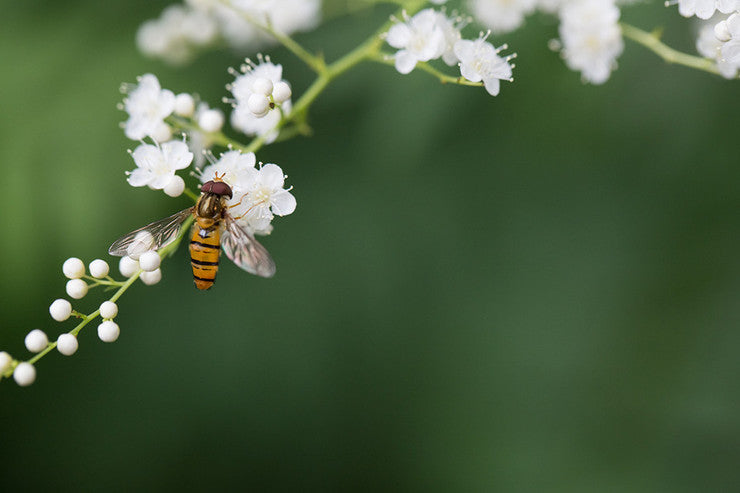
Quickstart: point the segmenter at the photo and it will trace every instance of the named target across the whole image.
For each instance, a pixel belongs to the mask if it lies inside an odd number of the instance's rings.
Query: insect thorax
[[[202,219],[204,222],[211,222],[207,220],[210,220],[216,223],[222,219],[225,208],[225,196],[209,193],[204,193],[199,199],[195,207],[195,214],[200,224]]]

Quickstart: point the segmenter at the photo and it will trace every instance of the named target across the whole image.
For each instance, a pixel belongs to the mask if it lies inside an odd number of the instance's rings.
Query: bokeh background
[[[81,332],[79,353],[69,358],[53,353],[39,362],[37,383],[28,388],[0,381],[0,488],[7,491],[176,490],[224,488],[258,491],[582,491],[679,492],[740,490],[740,178],[739,83],[667,64],[629,40],[618,70],[604,86],[586,86],[545,46],[558,32],[553,19],[535,16],[517,33],[494,39],[519,53],[514,81],[494,99],[480,89],[441,85],[423,73],[401,76],[390,67],[364,64],[337,81],[316,101],[310,119],[316,134],[265,148],[257,157],[283,166],[300,205],[293,215],[277,220],[274,234],[264,241],[278,263],[278,276],[267,281],[251,277],[225,261],[214,289],[203,294],[193,288],[185,250],[166,263],[160,285],[131,289],[120,302],[121,338],[113,345],[98,341],[93,324]],[[28,330],[42,327],[53,338],[74,325],[52,322],[46,307],[65,292],[61,263],[71,255],[89,261],[102,255],[117,236],[187,206],[189,201],[127,186],[123,171],[134,168],[120,127],[119,84],[151,71],[171,90],[196,92],[215,105],[226,93],[227,69],[247,54],[224,50],[207,53],[181,69],[143,58],[133,45],[137,25],[159,13],[167,1],[3,2],[0,36],[0,143],[3,186],[0,349],[27,358],[22,339]],[[297,39],[332,59],[363,40],[392,10],[385,6],[346,17],[336,16],[344,2],[329,2],[333,20]],[[646,29],[663,25],[670,44],[694,52],[690,24],[658,1],[624,9],[622,18]],[[312,75],[285,50],[268,50],[298,94],[310,84]],[[96,292],[75,306],[91,311],[101,301]]]

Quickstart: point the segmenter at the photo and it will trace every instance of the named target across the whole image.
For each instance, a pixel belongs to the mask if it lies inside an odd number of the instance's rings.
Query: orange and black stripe
[[[220,251],[220,232],[218,226],[211,229],[204,229],[196,227],[193,232],[190,244],[191,265],[193,272],[194,282],[197,288],[201,290],[209,289],[214,283],[218,268]]]

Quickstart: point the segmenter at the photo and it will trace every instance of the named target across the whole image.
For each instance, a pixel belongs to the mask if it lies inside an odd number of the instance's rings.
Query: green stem
[[[483,87],[483,82],[473,82],[466,79],[461,76],[451,76],[443,73],[426,62],[418,62],[416,68],[433,76],[444,84],[448,83],[467,86]],[[391,66],[394,66],[394,61],[391,54],[379,52],[370,59],[375,62]]]
[[[272,36],[281,44],[305,63],[318,74],[324,73],[326,66],[322,56],[313,55],[290,37],[274,29],[269,19],[265,19],[264,23],[259,21],[253,16],[246,12],[232,5],[231,0],[220,0],[221,3],[233,10],[245,20],[254,26]]]
[[[189,226],[193,223],[193,218],[191,215],[184,223],[176,239],[158,251],[162,258],[171,254],[176,250],[185,234],[190,230]],[[121,282],[118,281],[106,282],[100,284],[113,285],[120,285],[120,287],[107,301],[115,302],[129,289],[140,276],[143,271],[139,270],[125,281]],[[68,333],[76,337],[85,326],[100,315],[99,309],[87,315],[84,315],[82,321],[70,331]],[[27,361],[29,364],[34,364],[50,352],[57,347],[57,341],[49,343],[46,348]],[[9,369],[0,375],[0,379],[5,378],[9,378],[20,361],[14,360]]]
[[[620,23],[623,35],[635,42],[642,45],[652,51],[668,63],[673,63],[719,75],[720,73],[715,62],[711,59],[690,55],[676,50],[668,46],[660,41],[660,36],[658,32],[649,33],[631,25],[624,23]]]
[[[328,85],[328,84],[348,70],[363,61],[372,59],[377,56],[383,41],[382,34],[388,31],[394,21],[390,19],[364,42],[354,49],[332,63],[326,66],[324,70],[320,72],[315,80],[297,101],[291,112],[279,121],[274,130],[280,130],[288,123],[294,121],[298,118],[305,120],[310,106]],[[413,15],[426,4],[426,0],[411,0],[395,13],[393,17],[400,18],[404,11],[409,15]],[[265,136],[259,136],[244,148],[244,152],[257,152],[265,143]]]
[[[230,147],[239,150],[244,151],[246,146],[239,142],[226,136],[223,132],[205,132],[197,123],[190,119],[172,115],[166,118],[166,122],[178,130],[194,131],[203,134],[205,140],[211,144],[216,144],[225,147]]]

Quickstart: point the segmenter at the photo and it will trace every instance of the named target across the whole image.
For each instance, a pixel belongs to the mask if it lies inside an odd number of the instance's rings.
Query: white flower
[[[210,17],[216,24],[221,37],[232,47],[255,49],[265,44],[275,42],[272,37],[249,22],[243,15],[249,16],[255,22],[268,24],[277,31],[287,35],[300,31],[312,29],[319,23],[321,11],[321,0],[232,0],[228,6],[218,0],[186,0],[187,4],[192,8]]]
[[[563,47],[562,54],[569,68],[581,71],[583,79],[594,84],[600,84],[606,81],[616,65],[616,59],[622,52],[624,46],[618,22],[620,14],[619,10],[614,4],[612,0],[572,0],[563,4],[559,13],[561,21],[559,31]]]
[[[111,319],[115,317],[118,313],[118,308],[115,302],[109,301],[105,301],[100,305],[99,310],[101,318],[106,319]]]
[[[234,8],[242,11],[258,22],[268,23],[277,31],[285,34],[312,29],[319,23],[322,3],[318,0],[231,0],[231,4]]]
[[[135,274],[136,272],[140,270],[138,259],[134,259],[128,256],[122,256],[119,262],[119,271],[124,277],[129,278]]]
[[[76,352],[78,348],[78,343],[77,338],[73,335],[68,333],[64,333],[59,336],[57,340],[57,348],[60,353],[66,356],[70,356]]]
[[[132,88],[127,85],[122,86],[129,95],[124,100],[124,109],[129,114],[129,118],[126,122],[124,132],[129,139],[138,140],[164,133],[163,126],[167,127],[163,120],[175,110],[175,94],[166,89],[162,89],[156,76],[148,73],[138,78],[138,84]]]
[[[216,40],[218,33],[218,22],[211,16],[202,10],[194,9],[181,5],[171,5],[164,10],[159,18],[146,21],[138,30],[136,38],[137,45],[142,52],[149,56],[161,58],[171,63],[178,64],[186,62],[190,60],[198,48],[208,45]]]
[[[461,17],[448,17],[444,12],[437,12],[437,24],[444,34],[445,42],[445,48],[442,54],[442,58],[445,63],[450,66],[455,65],[458,61],[458,59],[454,52],[454,46],[461,38],[461,30],[467,23],[467,21]]]
[[[275,215],[282,216],[290,214],[296,209],[296,199],[288,190],[283,189],[285,177],[281,168],[274,164],[264,164],[258,169],[254,167],[256,159],[253,153],[242,154],[238,151],[230,151],[221,155],[219,160],[204,169],[201,175],[201,182],[211,181],[217,173],[232,189],[233,196],[228,202],[228,206],[234,206],[230,210],[230,214],[238,219],[241,224],[251,232],[258,234],[265,234],[271,231],[271,221]]]
[[[223,112],[219,109],[213,109],[209,107],[207,103],[200,103],[195,113],[194,119],[196,120],[200,128],[207,132],[211,133],[220,131],[224,123],[224,117]]]
[[[234,96],[233,105],[234,109],[231,114],[231,122],[234,127],[248,135],[254,135],[265,136],[267,143],[273,142],[279,133],[276,127],[280,121],[283,114],[288,114],[292,106],[289,97],[280,104],[279,108],[270,109],[264,114],[259,115],[250,109],[249,101],[251,96],[256,94],[264,96],[266,80],[274,86],[288,85],[282,78],[282,65],[274,64],[267,58],[258,57],[258,65],[248,60],[241,68],[241,72],[231,70],[236,80],[227,86]]]
[[[141,281],[146,285],[152,285],[156,284],[162,280],[162,274],[161,269],[158,268],[150,272],[142,272],[140,276]]]
[[[242,153],[237,150],[231,150],[221,154],[220,158],[214,163],[204,168],[201,174],[201,183],[213,180],[217,173],[221,177],[223,181],[230,185],[235,196],[240,190],[233,190],[242,180],[244,175],[249,173],[255,168],[256,162],[256,157],[254,153]]]
[[[537,0],[469,0],[469,7],[475,18],[482,24],[491,29],[494,33],[499,34],[512,31],[520,27],[523,23],[525,17],[534,11]]]
[[[89,264],[89,268],[91,276],[97,278],[102,278],[108,275],[109,271],[109,265],[104,260],[100,259],[95,259]]]
[[[13,359],[8,352],[3,351],[1,352],[0,353],[0,374],[2,374],[9,369]]]
[[[723,63],[736,70],[740,70],[740,11],[731,15],[725,20],[720,22],[714,29],[715,33],[720,32],[722,33],[723,42],[720,48],[721,59]]]
[[[503,59],[498,54],[505,46],[497,50],[491,43],[485,41],[485,37],[481,37],[475,41],[461,40],[456,43],[454,49],[456,55],[460,61],[461,76],[472,82],[483,82],[486,90],[491,95],[496,96],[500,89],[500,80],[512,81],[512,67],[509,62],[513,55]]]
[[[721,12],[727,14],[740,9],[740,0],[677,0],[679,13],[686,18],[695,15],[699,18],[706,20],[712,17],[717,9]]]
[[[28,350],[34,353],[38,353],[46,348],[49,342],[46,334],[42,330],[38,329],[34,329],[28,333],[25,339],[25,345]]]
[[[128,183],[134,187],[147,186],[153,189],[164,189],[175,176],[175,172],[188,167],[193,159],[193,155],[183,141],[170,141],[159,145],[141,144],[131,153],[137,168],[128,173]]]
[[[117,323],[110,320],[106,320],[98,325],[97,332],[100,339],[104,342],[115,342],[118,338],[120,334],[120,328]]]
[[[35,380],[36,376],[36,371],[35,367],[31,364],[27,362],[20,362],[16,367],[13,374],[14,379],[18,385],[23,386],[28,386],[32,384]]]
[[[176,95],[175,102],[174,113],[180,116],[189,117],[193,115],[195,110],[195,100],[193,96],[187,93],[181,93]]]
[[[710,22],[706,22],[700,27],[696,43],[697,51],[703,56],[715,60],[718,69],[721,75],[728,79],[734,79],[737,75],[740,68],[737,64],[733,64],[724,59],[722,52],[722,48],[726,43],[719,40],[716,35],[717,26],[720,26],[724,21],[725,25],[723,27],[727,28],[725,20],[715,26]]]
[[[82,277],[85,273],[85,267],[83,262],[79,258],[73,257],[68,259],[63,263],[62,270],[64,275],[69,279],[76,279]]]
[[[161,261],[161,257],[156,251],[150,250],[145,252],[139,257],[139,261],[140,267],[143,271],[147,272],[151,272],[159,268]]]
[[[292,95],[292,91],[289,84],[284,81],[279,81],[273,85],[272,95],[273,99],[277,104],[281,104],[290,99]]]
[[[270,224],[274,215],[283,216],[293,213],[297,205],[295,198],[288,190],[283,189],[285,177],[281,168],[274,164],[265,164],[258,170],[254,170],[236,184],[236,188],[246,191],[246,195],[240,198],[241,204],[233,209],[232,215],[242,216],[242,222],[246,224],[249,230],[262,234],[270,231]]]
[[[395,56],[395,67],[400,74],[407,74],[411,72],[418,62],[423,62],[438,58],[446,51],[447,46],[445,33],[439,23],[437,13],[432,9],[424,9],[405,22],[397,22],[389,29],[386,39],[387,43],[393,47],[399,49]]]
[[[82,279],[72,279],[67,282],[66,287],[66,291],[69,296],[74,299],[81,299],[87,294],[89,287]]]
[[[71,303],[64,299],[57,299],[50,305],[49,310],[50,314],[54,320],[61,322],[67,320],[71,316],[72,308]]]

